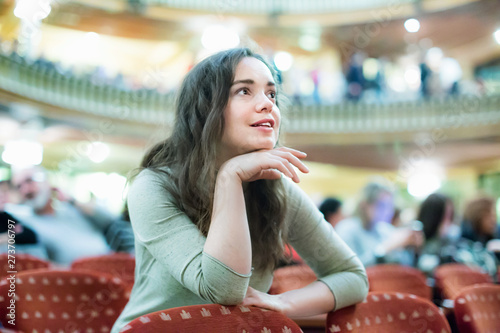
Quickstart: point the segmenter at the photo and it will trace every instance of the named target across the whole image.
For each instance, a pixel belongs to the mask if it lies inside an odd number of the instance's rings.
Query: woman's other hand
[[[286,315],[287,313],[287,305],[282,298],[281,295],[272,295],[265,293],[259,291],[249,286],[246,295],[242,303],[243,306],[256,306],[258,307],[276,311],[282,313]]]
[[[229,160],[223,164],[219,173],[222,174],[237,175],[242,182],[251,182],[260,179],[279,179],[282,173],[297,183],[300,181],[296,171],[293,166],[297,167],[302,173],[309,173],[307,166],[300,160],[307,156],[307,154],[291,148],[282,147],[270,150],[262,150],[237,156]]]

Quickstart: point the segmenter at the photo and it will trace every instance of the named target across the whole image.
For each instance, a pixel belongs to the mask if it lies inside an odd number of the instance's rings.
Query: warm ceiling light
[[[93,142],[93,143],[89,145],[89,150],[87,154],[90,160],[94,162],[95,163],[100,163],[104,161],[109,155],[110,153],[110,149],[108,145],[104,143],[100,142]]]
[[[239,45],[240,41],[238,34],[234,31],[224,26],[220,25],[213,25],[206,28],[203,33],[201,40],[203,46],[207,49],[214,52],[223,50],[235,47]]]
[[[413,18],[406,20],[404,24],[405,29],[409,32],[412,33],[418,32],[420,28],[420,22],[416,19]]]
[[[40,21],[46,18],[50,14],[51,10],[51,1],[29,0],[17,0],[16,5],[14,11],[14,15],[19,18],[31,21]]]
[[[499,45],[500,43],[500,29],[497,29],[494,33],[493,35],[495,39],[495,40]]]
[[[32,141],[20,140],[18,141],[7,141],[5,145],[4,150],[2,154],[2,160],[6,163],[15,166],[29,166],[38,165],[42,162],[43,158],[43,147],[40,143]]]
[[[274,62],[277,68],[281,71],[286,71],[290,69],[292,65],[293,61],[293,58],[291,54],[287,52],[281,51],[275,54],[274,58]]]

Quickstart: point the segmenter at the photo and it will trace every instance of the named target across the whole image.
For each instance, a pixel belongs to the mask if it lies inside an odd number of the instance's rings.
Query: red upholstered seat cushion
[[[481,284],[470,286],[463,289],[458,295],[454,303],[455,319],[460,332],[500,332],[500,285],[488,284]]]
[[[28,332],[61,332],[94,332],[105,333],[109,331],[127,302],[125,286],[120,279],[108,275],[85,272],[79,272],[42,269],[34,271],[19,272],[15,280],[3,279],[0,284],[0,320],[5,327]],[[11,288],[15,288],[15,326],[12,325],[9,306],[13,298],[8,294]]]
[[[169,332],[197,333],[201,332],[206,333],[217,333],[221,332],[250,333],[289,333],[302,332],[295,322],[284,315],[274,311],[270,311],[255,307],[233,306],[224,306],[217,304],[206,304],[204,305],[196,305],[174,308],[156,312],[142,316],[134,320],[124,327],[120,332],[127,333],[146,333]]]

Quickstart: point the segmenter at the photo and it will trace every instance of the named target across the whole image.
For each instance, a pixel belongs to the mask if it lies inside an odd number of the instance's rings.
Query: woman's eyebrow
[[[247,84],[252,85],[250,84],[255,84],[255,81],[251,79],[245,79],[241,80],[237,80],[232,83],[232,85],[241,84],[239,83]],[[267,86],[275,86],[275,83],[271,81],[268,81],[267,84]]]

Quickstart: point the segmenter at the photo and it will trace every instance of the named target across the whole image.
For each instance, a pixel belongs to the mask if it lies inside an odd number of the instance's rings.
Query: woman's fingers
[[[249,182],[259,179],[276,179],[280,178],[282,174],[291,179],[296,183],[301,182],[295,168],[305,173],[309,172],[308,168],[299,160],[306,157],[306,154],[297,150],[286,147],[282,147],[277,149],[257,151],[255,152],[241,155],[234,158],[229,162],[225,164],[224,168],[226,172],[237,174],[242,181]]]
[[[308,173],[310,171],[307,167],[299,158],[303,158],[301,154],[300,157],[298,157],[291,152],[288,152],[280,150],[276,150],[272,153],[286,159],[292,164],[297,167],[300,171],[304,173]],[[304,158],[306,156],[305,153],[300,152],[300,153],[304,154]],[[298,152],[299,151],[296,151],[294,152]]]
[[[306,153],[292,148],[286,147],[279,147],[281,148],[277,148],[274,150],[287,152],[291,153],[299,158],[303,158],[307,157],[307,155]]]

